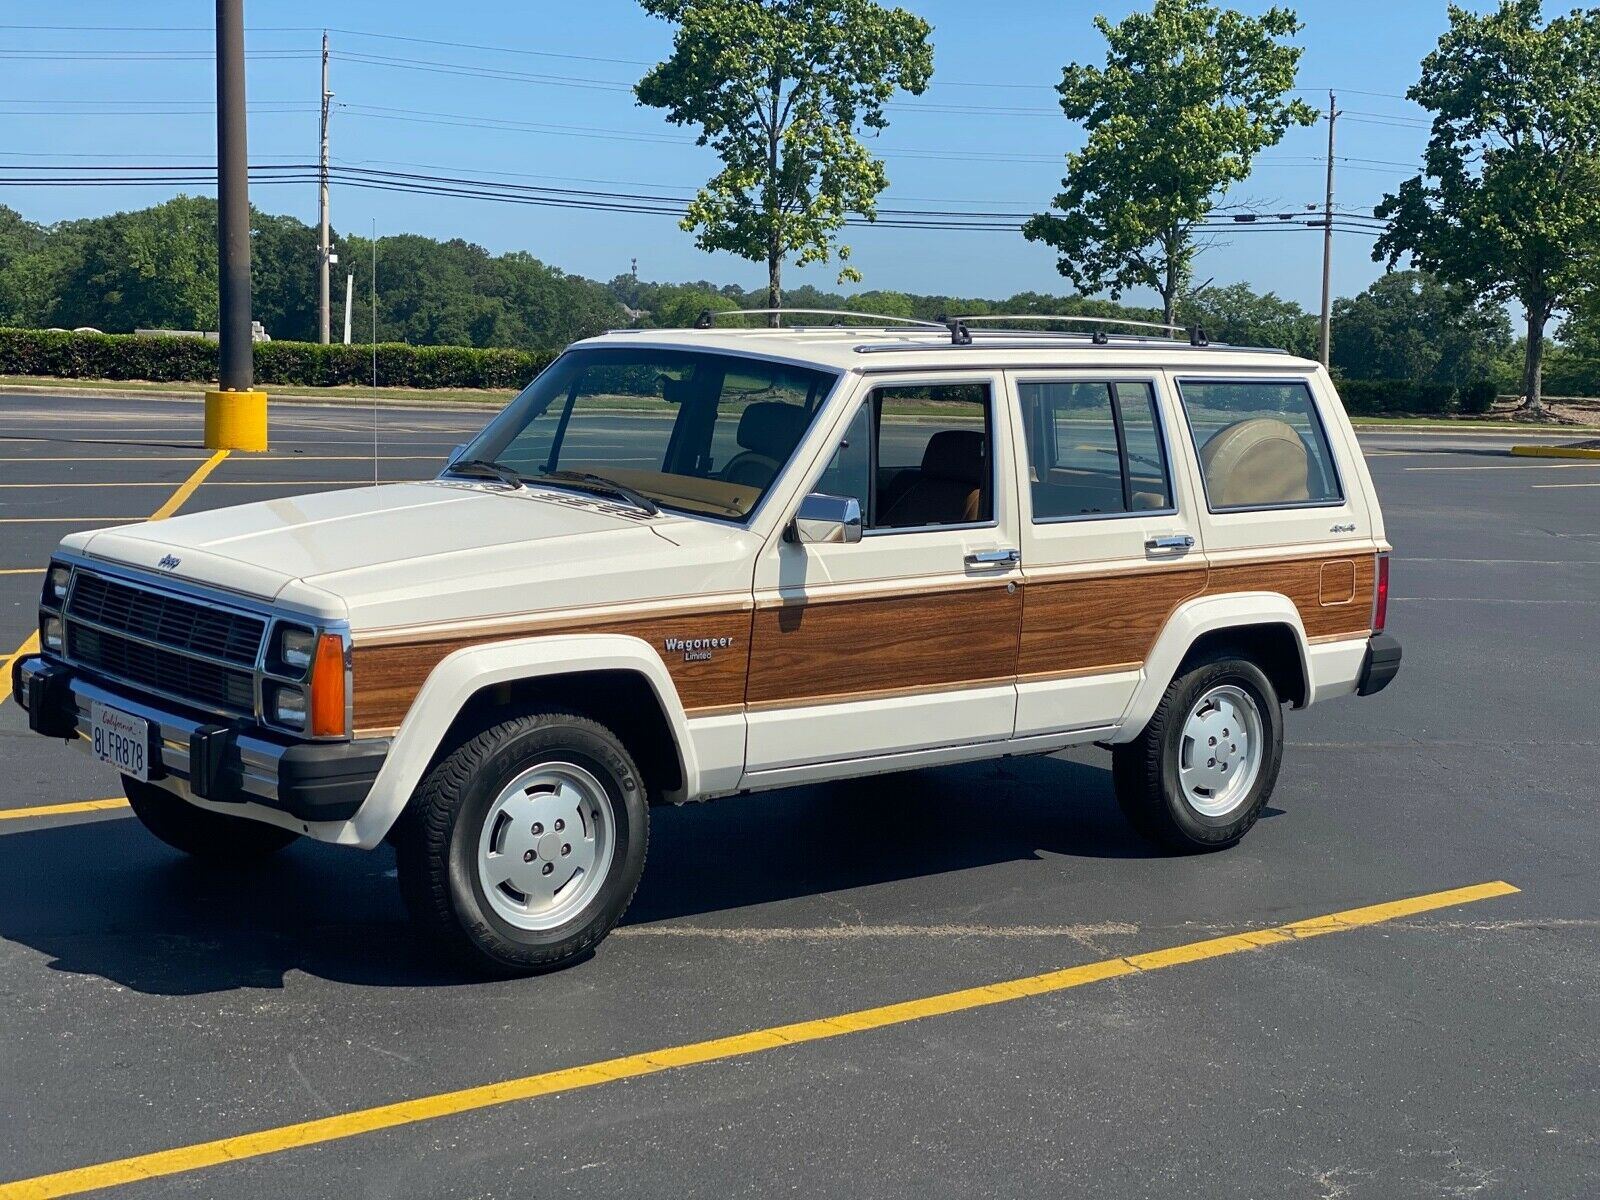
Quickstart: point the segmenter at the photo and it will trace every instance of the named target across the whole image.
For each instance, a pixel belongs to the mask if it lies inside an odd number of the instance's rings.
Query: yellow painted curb
[[[205,396],[204,441],[206,448],[217,450],[266,451],[268,447],[268,424],[267,393],[259,391],[206,391]]]
[[[1600,461],[1600,449],[1569,446],[1515,445],[1511,449],[1511,454],[1519,456],[1591,460]]]

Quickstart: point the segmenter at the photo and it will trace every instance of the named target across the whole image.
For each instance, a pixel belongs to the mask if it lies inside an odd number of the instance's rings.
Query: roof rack
[[[883,322],[887,325],[905,325],[943,331],[947,329],[946,323],[888,315],[816,308],[755,308],[727,310],[703,310],[692,325],[696,329],[711,329],[718,318],[740,316],[777,316],[780,324],[784,316],[821,316],[837,318],[845,317]],[[843,328],[837,319],[830,324]]]
[[[1108,327],[1157,331],[1175,340],[1180,335],[1187,337],[1191,346],[1200,347],[1209,345],[1209,340],[1201,326],[1187,327],[1169,324],[1077,315],[1021,314],[977,314],[946,318],[943,323],[950,332],[954,344],[962,345],[971,343],[972,332],[968,327],[971,323],[997,321],[1026,323],[1043,322],[1057,322],[1094,326],[1090,337],[1094,345],[1108,345],[1111,334],[1107,332]],[[984,330],[983,333],[1005,333],[1005,330]]]

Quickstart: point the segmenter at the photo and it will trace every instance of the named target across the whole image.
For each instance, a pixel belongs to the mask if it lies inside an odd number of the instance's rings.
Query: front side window
[[[1180,394],[1200,462],[1208,503],[1215,510],[1339,504],[1342,496],[1329,445],[1308,386],[1302,381],[1234,381],[1180,380]]]
[[[1070,381],[1027,381],[1017,385],[1028,455],[1028,470],[1034,521],[1040,521],[1170,510],[1173,506],[1170,477],[1150,382]]]
[[[727,519],[742,519],[756,507],[786,465],[836,380],[832,373],[712,352],[639,348],[570,350],[533,381],[464,451],[460,458],[499,463],[532,481],[561,472],[598,476],[644,495],[661,507]]]
[[[855,497],[860,503],[867,530],[906,530],[988,523],[994,520],[992,433],[990,418],[990,388],[985,384],[878,387],[853,415],[844,438],[814,487],[816,492]]]

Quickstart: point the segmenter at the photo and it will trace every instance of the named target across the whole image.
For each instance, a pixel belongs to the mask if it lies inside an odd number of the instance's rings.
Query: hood
[[[627,504],[559,489],[532,488],[514,492],[499,487],[451,481],[366,487],[266,501],[99,531],[84,537],[77,547],[86,554],[171,577],[228,589],[333,617],[348,617],[353,628],[388,628],[644,598],[638,591],[661,596],[663,569],[684,564],[684,540],[744,542],[747,532],[664,514],[650,519]]]

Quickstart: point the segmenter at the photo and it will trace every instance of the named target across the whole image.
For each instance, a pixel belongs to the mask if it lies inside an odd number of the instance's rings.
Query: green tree
[[[1497,363],[1514,345],[1509,318],[1502,306],[1475,304],[1473,297],[1422,271],[1396,271],[1383,275],[1359,295],[1334,302],[1332,364],[1349,378],[1404,380],[1464,386],[1493,377]]]
[[[1082,123],[1088,136],[1083,150],[1067,154],[1067,172],[1052,212],[1035,216],[1024,225],[1024,235],[1058,250],[1058,270],[1084,292],[1108,291],[1115,300],[1128,288],[1145,286],[1160,294],[1165,318],[1170,324],[1200,248],[1195,232],[1227,187],[1248,177],[1256,153],[1279,142],[1290,125],[1312,125],[1317,114],[1303,102],[1284,98],[1294,85],[1301,49],[1284,43],[1302,27],[1291,10],[1273,7],[1257,19],[1197,0],[1156,0],[1151,12],[1132,14],[1117,25],[1098,15],[1094,23],[1110,45],[1103,67],[1069,64],[1058,88],[1066,117]]]
[[[931,26],[917,16],[867,0],[640,0],[646,12],[677,24],[672,55],[647,73],[635,89],[640,104],[665,109],[671,123],[699,126],[698,143],[715,149],[723,167],[695,196],[682,223],[705,251],[725,250],[768,266],[767,307],[781,306],[783,261],[793,253],[799,266],[837,258],[848,265],[849,247],[837,241],[849,213],[875,219],[877,197],[888,184],[884,168],[857,135],[887,127],[884,106],[897,89],[920,95],[932,72]],[[839,278],[859,281],[860,274],[846,264]]]
[[[1256,293],[1246,283],[1209,288],[1183,298],[1177,312],[1184,324],[1202,327],[1211,340],[1236,345],[1250,345],[1280,348],[1304,357],[1314,357],[1317,352],[1318,321],[1298,304],[1270,292]]]
[[[199,197],[179,196],[155,207],[78,222],[56,233],[72,251],[71,261],[63,263],[46,322],[67,327],[89,325],[109,331],[129,331],[138,327],[213,329],[217,328],[218,282],[216,254],[216,201]]]
[[[1485,301],[1517,301],[1525,311],[1527,332],[1522,388],[1529,411],[1542,413],[1542,369],[1548,321],[1593,286],[1600,255],[1600,10],[1579,11],[1544,23],[1539,0],[1504,0],[1495,11],[1482,16],[1452,5],[1449,28],[1422,64],[1421,78],[1407,96],[1435,114],[1421,174],[1406,181],[1375,210],[1391,224],[1374,249],[1374,258],[1394,264],[1404,257]]]
[[[0,204],[0,326],[28,324],[37,320],[38,297],[34,281],[40,265],[38,260],[48,241],[48,233],[45,228],[24,218],[13,209]]]

